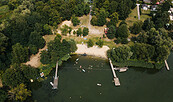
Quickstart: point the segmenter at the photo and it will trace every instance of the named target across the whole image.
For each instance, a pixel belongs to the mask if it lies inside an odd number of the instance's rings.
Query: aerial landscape
[[[173,102],[172,91],[173,93],[173,7],[173,0],[0,0],[0,102]]]

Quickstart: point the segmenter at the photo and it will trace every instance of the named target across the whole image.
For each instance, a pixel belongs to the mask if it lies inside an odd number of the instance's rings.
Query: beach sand
[[[107,50],[109,50],[109,47],[108,46],[104,46],[101,48],[100,48],[97,46],[95,46],[88,48],[86,44],[77,44],[78,49],[77,50],[75,53],[78,54],[82,54],[86,53],[88,55],[99,56],[97,57],[107,58],[107,54],[106,56]]]

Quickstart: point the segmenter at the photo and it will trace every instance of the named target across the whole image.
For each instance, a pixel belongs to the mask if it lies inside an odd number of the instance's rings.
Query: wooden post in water
[[[169,69],[169,67],[166,60],[165,59],[165,64],[168,71]]]

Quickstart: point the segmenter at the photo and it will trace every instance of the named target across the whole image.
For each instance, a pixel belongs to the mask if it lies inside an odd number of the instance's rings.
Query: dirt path
[[[1,78],[0,81],[0,88],[3,87]]]

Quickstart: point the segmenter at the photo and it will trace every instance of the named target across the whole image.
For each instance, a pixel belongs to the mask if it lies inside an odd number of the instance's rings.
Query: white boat
[[[82,69],[83,72],[85,72],[85,69]]]
[[[80,59],[78,58],[75,60],[78,61]]]
[[[101,86],[101,84],[99,83],[97,83],[97,86]]]

